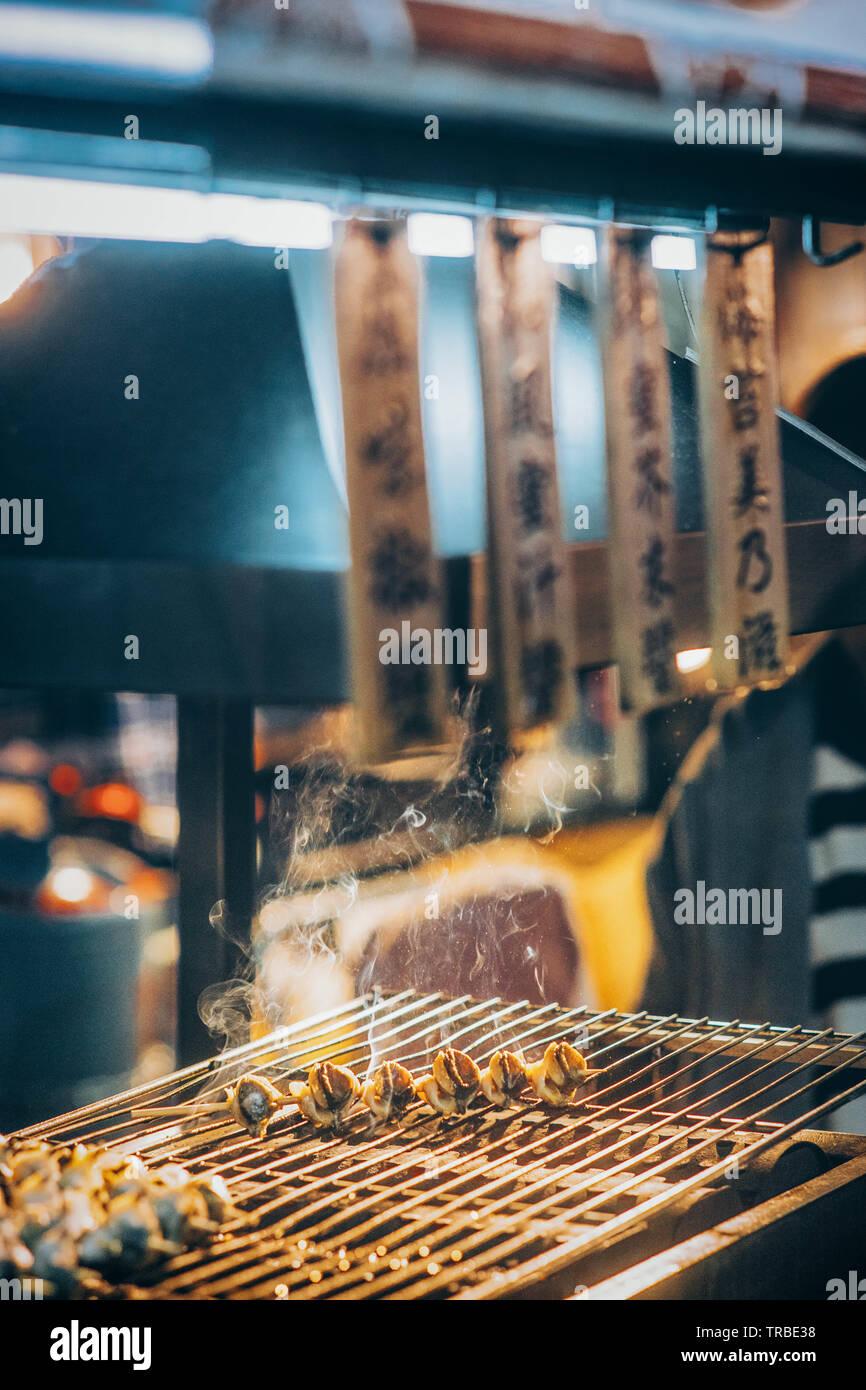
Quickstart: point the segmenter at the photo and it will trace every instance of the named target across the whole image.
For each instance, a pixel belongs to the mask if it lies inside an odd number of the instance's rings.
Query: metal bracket
[[[811,214],[806,214],[802,220],[802,250],[815,265],[824,268],[840,264],[863,251],[864,245],[863,241],[856,241],[845,247],[834,252],[822,252],[821,247],[820,229],[822,223]]]

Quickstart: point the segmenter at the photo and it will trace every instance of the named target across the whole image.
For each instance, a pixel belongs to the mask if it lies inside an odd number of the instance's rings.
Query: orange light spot
[[[141,799],[136,791],[122,783],[108,783],[94,789],[88,799],[91,814],[102,815],[117,819],[136,820],[140,809]]]
[[[61,764],[55,767],[50,776],[50,786],[55,793],[62,796],[71,796],[75,794],[81,785],[82,778],[80,770],[71,765]]]

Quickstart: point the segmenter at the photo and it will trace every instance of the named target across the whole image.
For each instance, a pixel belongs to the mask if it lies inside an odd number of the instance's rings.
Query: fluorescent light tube
[[[474,229],[470,218],[453,215],[418,213],[408,216],[408,247],[417,256],[442,256],[466,258],[474,253]]]
[[[651,248],[652,264],[658,269],[691,270],[696,269],[696,246],[693,238],[679,235],[657,235],[652,238]]]
[[[332,240],[331,214],[324,205],[276,198],[263,198],[231,194],[202,194],[192,190],[9,174],[0,176],[0,232],[48,233],[53,235],[173,242],[201,242],[211,239],[227,239],[247,245],[323,250]]]
[[[595,233],[591,228],[561,224],[548,224],[543,227],[541,233],[541,247],[544,260],[554,264],[568,264],[581,267],[595,264],[597,260],[597,245]]]

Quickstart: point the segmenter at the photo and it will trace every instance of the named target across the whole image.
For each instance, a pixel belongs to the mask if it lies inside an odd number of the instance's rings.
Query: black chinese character
[[[553,433],[549,410],[544,409],[541,378],[537,370],[532,370],[525,377],[513,381],[511,385],[509,420],[509,433],[514,434],[528,432],[547,438]]]
[[[664,577],[665,546],[660,538],[656,537],[651,541],[647,550],[640,558],[640,565],[644,570],[645,600],[651,607],[661,607],[665,597],[673,592],[673,587]]]
[[[538,555],[519,558],[517,563],[518,575],[515,586],[515,603],[518,616],[521,621],[527,621],[539,606],[538,599],[543,604],[548,604],[552,598],[555,584],[561,573],[561,568],[554,557],[550,545],[544,547]]]
[[[430,668],[423,665],[401,664],[383,666],[387,701],[396,723],[399,735],[407,740],[428,738],[434,734],[433,723],[429,713]]]
[[[522,528],[527,533],[541,529],[548,523],[549,517],[548,495],[551,478],[545,466],[532,459],[522,459],[519,465],[513,488],[515,505],[520,517]]]
[[[671,491],[671,484],[660,476],[659,470],[661,463],[661,451],[657,448],[646,448],[636,457],[635,464],[640,480],[636,493],[636,504],[639,509],[646,509],[654,516],[658,516],[660,511],[660,498]]]
[[[555,711],[560,687],[563,676],[563,654],[559,645],[554,639],[546,639],[523,649],[521,668],[523,690],[528,706],[528,712],[531,719],[543,721],[551,718]]]
[[[397,612],[427,601],[433,591],[429,576],[429,550],[405,529],[393,528],[378,534],[370,558],[371,580],[371,596],[379,606]]]
[[[773,570],[772,559],[767,550],[767,539],[765,531],[756,526],[743,535],[739,542],[740,560],[736,582],[737,587],[741,589],[746,588],[753,593],[761,593],[767,588],[771,581]],[[753,558],[759,562],[760,572],[755,582],[749,585],[748,580]]]
[[[409,413],[405,403],[395,402],[391,407],[387,423],[380,429],[364,438],[361,450],[362,463],[372,468],[381,469],[383,474],[382,483],[385,493],[390,496],[398,496],[412,489],[416,481],[409,466],[410,452],[408,431]]]
[[[668,618],[654,624],[643,631],[641,645],[641,668],[657,695],[666,695],[674,692],[673,660],[674,626]]]
[[[758,392],[755,385],[760,379],[760,374],[755,372],[739,374],[739,397],[730,401],[733,418],[734,428],[738,432],[750,429],[757,425],[759,418],[759,412],[757,404]]]
[[[732,500],[736,509],[736,516],[742,517],[752,510],[766,510],[769,506],[768,490],[759,482],[757,471],[758,446],[754,446],[741,451],[738,462],[740,473],[739,489]]]
[[[658,424],[656,413],[656,372],[644,362],[636,366],[632,375],[630,386],[630,411],[637,422],[639,433],[646,433],[657,428]]]
[[[403,345],[401,338],[400,320],[392,310],[379,308],[364,325],[363,336],[363,351],[360,364],[361,372],[367,375],[379,376],[407,369],[410,365],[410,358]]]
[[[738,283],[729,294],[727,300],[719,309],[719,327],[722,338],[728,340],[735,338],[746,345],[759,337],[762,326],[762,320],[749,303],[744,285]]]
[[[744,619],[739,665],[740,674],[745,675],[758,670],[776,671],[782,664],[778,654],[778,633],[776,623],[770,611],[766,609],[753,617]]]

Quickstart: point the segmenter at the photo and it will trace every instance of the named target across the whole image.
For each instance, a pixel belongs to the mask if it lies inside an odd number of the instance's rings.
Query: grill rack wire
[[[722,1184],[734,1158],[740,1166],[866,1089],[866,1035],[632,1013],[378,990],[166,1077],[19,1132],[60,1142],[87,1141],[138,1153],[149,1162],[178,1161],[193,1172],[221,1172],[243,1214],[210,1245],[175,1257],[141,1280],[152,1297],[242,1298],[489,1299],[531,1288],[581,1260],[696,1192]],[[387,1058],[421,1072],[443,1045],[457,1046],[483,1066],[498,1046],[539,1057],[550,1040],[570,1039],[598,1071],[575,1104],[559,1112],[527,1099],[508,1112],[487,1106],[448,1121],[414,1108],[402,1123],[372,1126],[368,1113],[352,1115],[339,1135],[317,1133],[294,1108],[279,1113],[262,1140],[249,1137],[225,1114],[143,1119],[140,1111],[219,1098],[225,1085],[247,1071],[265,1075],[282,1089],[324,1058],[352,1067],[360,1077]],[[812,1105],[818,1075],[825,1099]]]

